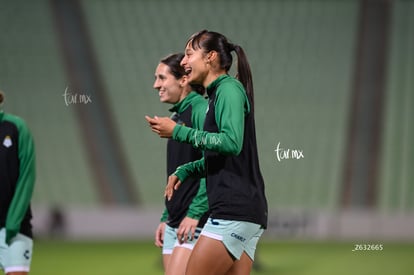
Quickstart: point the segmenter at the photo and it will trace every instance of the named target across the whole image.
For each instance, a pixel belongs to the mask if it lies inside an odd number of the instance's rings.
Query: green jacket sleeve
[[[204,158],[200,158],[202,159],[184,164],[178,167],[174,173],[179,179],[183,183],[189,176],[197,178],[205,177],[205,173]]]
[[[200,186],[197,193],[189,207],[189,209],[187,213],[187,217],[189,217],[193,219],[199,220],[206,211],[207,213],[208,207],[208,201],[207,197],[205,180],[206,179],[202,178],[199,184]]]
[[[181,125],[176,125],[173,131],[172,138],[180,142],[185,142],[191,144],[195,147],[204,150],[209,150],[228,155],[238,155],[241,151],[243,143],[244,127],[244,121],[245,115],[249,110],[249,106],[246,94],[239,86],[222,84],[218,89],[216,93],[215,110],[215,116],[219,131],[218,133],[212,133],[205,131],[194,129]]]
[[[164,208],[164,210],[160,219],[160,222],[166,222],[168,219],[168,212],[167,208]]]
[[[20,165],[19,176],[18,178],[15,192],[8,211],[6,222],[6,243],[10,243],[11,239],[19,232],[21,222],[23,219],[30,204],[33,192],[35,181],[35,154],[34,141],[29,131],[24,122],[21,121],[16,125],[19,131],[18,142],[19,149],[18,154]]]

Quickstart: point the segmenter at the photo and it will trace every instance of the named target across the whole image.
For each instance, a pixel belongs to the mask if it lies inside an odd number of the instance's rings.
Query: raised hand
[[[148,117],[150,116],[145,116],[145,118],[149,124],[149,127],[150,125],[152,131],[157,134],[162,138],[168,138],[172,137],[172,135],[176,122],[171,119],[168,117],[160,117],[154,116],[154,118]]]

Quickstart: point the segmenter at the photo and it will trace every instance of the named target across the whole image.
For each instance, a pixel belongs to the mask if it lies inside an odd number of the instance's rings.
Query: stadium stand
[[[156,92],[152,87],[154,70],[160,58],[172,52],[182,51],[186,40],[191,34],[204,28],[221,32],[245,49],[252,67],[255,88],[257,136],[262,170],[265,179],[270,209],[333,212],[339,211],[344,172],[344,162],[354,67],[360,1],[274,1],[262,0],[196,1],[140,0],[134,1],[85,0],[79,1],[110,104],[110,111],[117,127],[126,158],[144,208],[161,208],[165,177],[165,140],[159,139],[150,132],[143,115],[169,115],[166,105],[160,103]],[[74,104],[67,104],[63,95],[69,86],[50,5],[51,0],[0,2],[0,31],[2,35],[0,46],[0,87],[6,94],[5,111],[18,114],[26,119],[35,136],[38,158],[38,173],[34,201],[36,207],[58,206],[96,209],[103,206],[87,159],[87,152],[74,111]],[[414,27],[414,3],[410,1],[398,0],[393,3],[385,108],[378,189],[378,209],[383,212],[412,213],[414,207],[413,152],[414,129],[410,120],[413,115]],[[89,94],[87,90],[72,91],[74,94]]]

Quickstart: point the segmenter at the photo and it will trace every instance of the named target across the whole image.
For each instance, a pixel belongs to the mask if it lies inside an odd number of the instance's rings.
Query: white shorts
[[[221,241],[232,256],[239,260],[244,251],[254,261],[255,250],[259,239],[264,231],[261,225],[249,222],[228,220],[216,219],[209,218],[202,231],[201,235]]]
[[[6,233],[5,228],[0,228],[0,269],[4,270],[6,274],[12,272],[29,272],[31,263],[33,248],[33,240],[26,236],[21,234],[17,234],[11,241],[10,246],[5,243]]]
[[[181,247],[186,248],[191,250],[193,249],[195,244],[199,237],[200,233],[202,229],[197,227],[195,231],[195,234],[193,239],[191,241],[191,232],[189,232],[189,234],[188,238],[184,243],[180,244],[178,241],[177,236],[177,232],[178,228],[174,228],[167,225],[166,224],[165,230],[163,244],[162,254],[172,254],[174,248],[177,247]]]

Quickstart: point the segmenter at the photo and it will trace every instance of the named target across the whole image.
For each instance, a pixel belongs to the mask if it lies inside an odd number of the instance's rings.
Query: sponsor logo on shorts
[[[212,226],[213,225],[219,225],[221,224],[217,221],[213,219],[211,219]]]
[[[29,260],[30,258],[30,252],[31,251],[27,250],[23,253],[25,254],[23,255],[26,260]]]
[[[246,238],[243,237],[235,233],[231,233],[231,237],[235,238],[242,242],[245,242]]]

